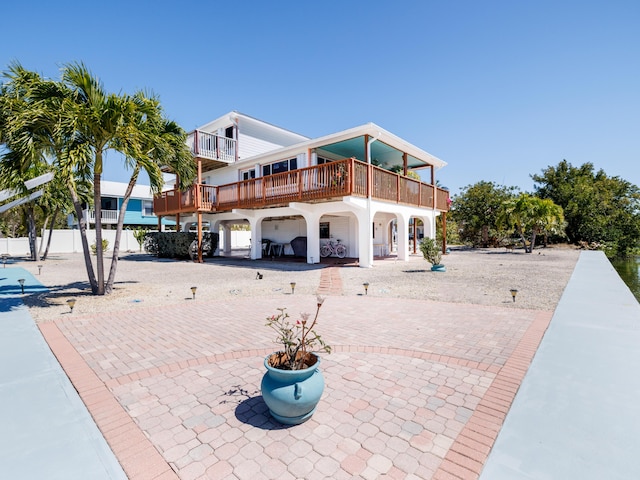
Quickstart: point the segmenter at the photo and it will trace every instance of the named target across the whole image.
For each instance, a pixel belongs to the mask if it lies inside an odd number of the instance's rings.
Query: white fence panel
[[[54,230],[51,239],[51,244],[49,250],[49,254],[70,253],[82,253],[82,244],[79,230],[74,230],[66,229],[64,230]],[[0,254],[7,254],[13,256],[29,256],[29,247],[28,238],[23,237],[19,238],[0,238]],[[139,252],[139,245],[134,236],[132,230],[123,230],[120,242],[120,252],[132,251]],[[115,230],[102,230],[102,237],[109,241],[108,251],[112,251],[115,240]],[[87,230],[87,237],[90,246],[95,242],[95,230]],[[42,238],[38,237],[37,244],[39,249]],[[44,236],[44,241],[47,241],[49,232],[47,231]]]

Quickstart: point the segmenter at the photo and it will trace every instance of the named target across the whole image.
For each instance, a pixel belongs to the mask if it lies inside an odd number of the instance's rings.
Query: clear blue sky
[[[437,172],[437,178],[455,194],[464,186],[483,180],[531,191],[533,184],[529,176],[565,159],[577,166],[589,161],[612,177],[616,175],[640,186],[640,0],[605,0],[500,0],[328,1],[310,2],[301,0],[173,2],[159,1],[55,2],[38,0],[26,3],[10,2],[2,7],[0,66],[3,71],[13,59],[49,77],[58,78],[61,64],[82,60],[110,91],[132,93],[139,88],[157,93],[168,116],[190,130],[233,109],[314,138],[372,121],[447,162],[448,166]],[[118,158],[111,156],[104,178],[119,181],[128,179]]]

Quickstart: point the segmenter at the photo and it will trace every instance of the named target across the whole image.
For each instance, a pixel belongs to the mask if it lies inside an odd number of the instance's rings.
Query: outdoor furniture
[[[299,236],[291,240],[290,244],[295,256],[300,257],[307,257],[307,237],[303,236]]]
[[[262,256],[264,257],[269,255],[270,254],[270,250],[271,240],[267,239],[262,239]]]
[[[278,256],[282,256],[284,247],[284,245],[285,244],[272,242],[269,247],[269,255]]]

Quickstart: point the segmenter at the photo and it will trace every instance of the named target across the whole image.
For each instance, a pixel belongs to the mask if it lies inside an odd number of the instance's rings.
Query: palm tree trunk
[[[48,215],[44,218],[41,237],[41,240],[38,246],[38,250],[40,257],[41,258],[42,258],[44,246],[45,245],[44,241],[45,235],[46,230],[50,220],[50,216]]]
[[[112,292],[116,272],[119,253],[119,248],[123,226],[126,209],[134,186],[135,186],[140,170],[140,166],[136,166],[123,197],[122,204],[119,211],[118,220],[115,237],[113,248],[113,254],[109,274],[105,288],[106,293],[109,294]]]
[[[94,202],[95,220],[96,242],[96,258],[97,280],[97,285],[98,289],[96,293],[98,295],[105,295],[104,268],[104,253],[102,247],[102,232],[101,209],[101,173],[94,173]],[[101,152],[97,152],[96,157],[101,156]],[[98,164],[98,160],[96,160],[96,165]]]
[[[46,259],[48,255],[52,239],[52,235],[55,227],[55,223],[60,210],[60,208],[56,207],[52,216],[45,250],[42,256],[42,260],[46,260]]]
[[[87,270],[88,278],[91,288],[93,294],[97,294],[98,290],[98,286],[91,260],[91,255],[86,233],[86,221],[83,215],[83,211],[82,206],[74,188],[73,184],[69,183],[69,188],[75,211],[78,222],[78,225],[81,237],[86,270]]]
[[[29,203],[27,207],[28,229],[28,235],[30,250],[30,259],[33,261],[38,261],[39,259],[37,248],[37,232],[35,222],[35,216],[33,204]]]

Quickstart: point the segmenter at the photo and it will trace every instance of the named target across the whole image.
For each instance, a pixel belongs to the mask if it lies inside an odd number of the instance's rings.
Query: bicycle
[[[213,254],[212,249],[212,243],[210,234],[202,237],[202,252],[203,256],[210,256]],[[195,261],[198,257],[198,243],[197,239],[190,244],[189,251],[190,258]]]
[[[320,253],[321,257],[328,257],[335,254],[338,258],[345,258],[347,253],[347,249],[345,245],[344,246],[338,238],[337,243],[330,241],[321,246]]]

